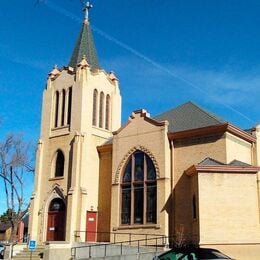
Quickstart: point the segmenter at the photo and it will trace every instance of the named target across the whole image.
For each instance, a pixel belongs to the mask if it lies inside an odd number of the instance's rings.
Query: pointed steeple
[[[86,10],[86,14],[85,19],[82,26],[80,34],[75,47],[69,63],[70,68],[71,67],[76,68],[78,63],[79,64],[82,60],[85,55],[87,61],[91,68],[96,69],[100,68],[99,64],[96,50],[93,38],[92,32],[88,18],[88,13],[89,9],[93,6],[88,3],[87,4],[84,10]]]

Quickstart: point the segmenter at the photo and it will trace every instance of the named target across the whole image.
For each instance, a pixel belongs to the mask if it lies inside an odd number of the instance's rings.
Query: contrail
[[[97,33],[103,37],[119,46],[124,49],[128,51],[137,57],[145,61],[153,66],[158,69],[166,73],[174,78],[179,80],[183,82],[207,96],[211,99],[221,104],[225,107],[244,118],[252,123],[256,123],[253,120],[238,110],[229,105],[224,103],[219,100],[217,100],[215,96],[210,94],[200,86],[185,78],[175,73],[164,66],[158,63],[152,59],[146,56],[135,49],[119,40],[103,31],[93,25],[92,26],[93,31]],[[81,23],[82,23],[82,19],[58,5],[48,0],[44,0],[40,2],[45,5],[51,9],[67,17],[76,22]]]

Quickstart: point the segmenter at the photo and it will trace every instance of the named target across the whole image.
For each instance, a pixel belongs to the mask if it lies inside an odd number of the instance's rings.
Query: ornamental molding
[[[121,161],[116,171],[115,179],[113,184],[119,184],[119,181],[122,170],[124,167],[126,163],[129,158],[134,152],[138,150],[143,152],[149,156],[153,163],[156,171],[156,174],[157,178],[160,178],[159,167],[154,155],[153,154],[150,150],[143,146],[138,145],[130,149],[125,155]]]

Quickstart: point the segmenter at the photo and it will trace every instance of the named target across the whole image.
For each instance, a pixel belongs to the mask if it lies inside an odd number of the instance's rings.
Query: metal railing
[[[75,242],[106,242],[115,243],[123,241],[130,241],[130,244],[132,240],[146,240],[150,238],[159,237],[161,237],[165,235],[157,234],[148,234],[132,233],[120,232],[116,232],[106,231],[108,232],[100,231],[76,231],[74,232]],[[88,235],[96,237],[94,241],[88,241],[87,239]],[[83,234],[84,240],[82,240],[81,235],[82,234]]]
[[[153,252],[157,252],[159,248],[164,248],[167,244],[169,238],[164,235],[160,235],[156,234],[155,237],[148,238],[135,240],[130,240],[111,243],[87,244],[89,245],[78,246],[72,247],[71,251],[71,255],[73,259],[89,258],[96,257],[101,257],[132,254],[137,254],[147,252],[147,247]],[[119,233],[121,234],[125,234],[127,233]],[[131,235],[132,236],[134,235],[132,232]],[[142,235],[148,236],[148,235],[144,234]],[[136,235],[140,235],[142,234],[135,234]],[[129,233],[127,235],[131,234]]]

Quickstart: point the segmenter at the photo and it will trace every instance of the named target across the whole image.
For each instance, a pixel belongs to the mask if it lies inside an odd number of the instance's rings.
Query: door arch
[[[49,241],[64,241],[65,239],[65,233],[66,213],[66,207],[64,201],[60,198],[54,198],[50,203],[50,205],[48,211],[47,233],[47,237],[46,240]]]

